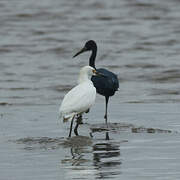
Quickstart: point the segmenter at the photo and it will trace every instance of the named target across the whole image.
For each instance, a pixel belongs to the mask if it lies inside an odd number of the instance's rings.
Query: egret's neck
[[[89,77],[88,74],[83,71],[80,71],[79,78],[78,77],[78,82],[79,84],[85,82],[85,81],[89,81]]]
[[[89,66],[93,67],[94,69],[95,67],[95,62],[97,51],[97,46],[95,46],[92,50],[92,51],[89,61]]]

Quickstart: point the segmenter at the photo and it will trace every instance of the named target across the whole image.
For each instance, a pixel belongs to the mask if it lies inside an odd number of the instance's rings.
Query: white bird
[[[86,113],[95,102],[96,94],[96,89],[90,79],[92,75],[102,75],[96,71],[93,67],[87,66],[83,66],[85,67],[81,68],[78,81],[78,85],[76,86],[67,93],[64,98],[59,109],[60,117],[63,117],[63,121],[65,122],[69,120],[71,120],[71,124],[70,128],[69,137],[71,137],[71,135],[73,123],[75,116],[81,116],[85,111]],[[75,127],[74,132],[77,136],[78,135],[77,130],[78,126],[78,122],[77,121],[77,126]]]

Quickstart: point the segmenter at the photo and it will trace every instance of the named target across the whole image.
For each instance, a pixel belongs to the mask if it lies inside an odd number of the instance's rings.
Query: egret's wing
[[[62,102],[60,109],[60,113],[69,114],[67,113],[78,112],[83,112],[85,111],[92,106],[95,100],[96,92],[96,90],[94,86],[90,83],[82,83],[70,90],[65,96]]]

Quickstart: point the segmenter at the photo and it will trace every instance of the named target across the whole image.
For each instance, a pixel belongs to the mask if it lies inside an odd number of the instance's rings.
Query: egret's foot
[[[92,139],[93,137],[92,132],[89,133],[89,134]]]
[[[77,118],[77,123],[79,124],[83,124],[83,122],[82,115],[78,115]]]
[[[78,136],[79,136],[79,135],[77,130],[74,130],[75,135]]]
[[[89,109],[84,113],[89,113],[90,109]]]

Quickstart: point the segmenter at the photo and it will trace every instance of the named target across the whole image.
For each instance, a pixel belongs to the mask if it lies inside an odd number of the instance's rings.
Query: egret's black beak
[[[93,70],[93,74],[96,76],[101,76],[106,77],[103,73],[96,71],[98,70]]]
[[[83,48],[73,56],[73,58],[86,51],[87,51],[87,48],[85,47]]]

